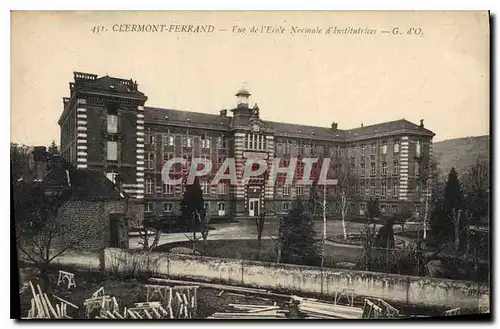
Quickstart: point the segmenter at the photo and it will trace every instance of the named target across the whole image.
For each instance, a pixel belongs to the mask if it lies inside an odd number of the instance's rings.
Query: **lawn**
[[[258,247],[258,243],[257,239],[219,240],[210,241],[209,238],[208,245],[207,256],[236,259],[253,260],[257,260]],[[347,262],[356,263],[362,252],[361,248],[354,248],[350,246],[334,246],[326,244],[325,247],[325,266],[333,267],[336,262]],[[269,239],[265,239],[261,241],[260,260],[268,262],[276,262],[276,257],[274,250],[275,246],[273,240]],[[156,248],[155,251],[163,251],[167,252],[174,247],[181,247],[192,248],[192,244],[188,241],[164,244]],[[196,247],[197,251],[203,254],[203,242],[199,241]]]

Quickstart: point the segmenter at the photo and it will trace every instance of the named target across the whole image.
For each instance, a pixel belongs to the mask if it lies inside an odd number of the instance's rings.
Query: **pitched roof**
[[[45,175],[41,183],[44,189],[49,190],[70,190],[71,198],[77,200],[85,200],[108,199],[115,200],[124,198],[114,184],[104,175],[100,172],[86,169],[76,169],[61,158],[57,156],[58,159],[56,163],[52,165]]]
[[[350,129],[345,131],[345,138],[348,140],[361,138],[374,137],[380,135],[398,132],[405,133],[416,133],[422,135],[434,136],[433,132],[429,130],[411,122],[405,119],[401,119],[394,121],[386,122],[378,124]]]
[[[267,127],[276,131],[277,135],[293,135],[294,137],[314,139],[315,138],[341,141],[346,140],[352,140],[370,138],[392,133],[416,133],[421,135],[434,136],[433,132],[409,121],[402,119],[399,120],[377,124],[346,130],[335,130],[325,127],[311,126],[271,121],[263,121]],[[219,130],[229,130],[231,125],[232,117],[206,113],[167,109],[152,107],[145,107],[145,120],[149,122],[164,124],[168,122],[173,124],[188,125],[195,127],[216,129]]]
[[[145,107],[144,109],[145,121],[162,123],[163,124],[169,122],[173,123],[188,124],[195,126],[205,127],[220,130],[229,130],[232,118],[227,116],[224,117],[220,115],[196,112],[184,111],[151,107]]]

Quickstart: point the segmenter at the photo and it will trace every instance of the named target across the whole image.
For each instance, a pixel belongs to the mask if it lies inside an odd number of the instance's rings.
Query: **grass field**
[[[242,240],[220,240],[208,241],[207,256],[249,260],[257,260],[258,243],[256,239],[246,239]],[[354,248],[350,246],[334,246],[326,244],[325,249],[325,266],[333,267],[336,262],[349,262],[356,263],[362,252],[361,248]],[[261,242],[260,261],[275,262],[277,257],[274,252],[274,243],[271,239],[266,239]],[[192,248],[191,242],[186,241],[178,242],[166,244],[157,247],[154,251],[168,251],[175,247],[181,247]],[[196,248],[199,252],[203,253],[203,242],[199,241]]]

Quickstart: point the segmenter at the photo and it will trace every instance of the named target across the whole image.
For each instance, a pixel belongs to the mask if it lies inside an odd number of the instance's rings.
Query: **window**
[[[296,191],[296,195],[303,195],[304,191],[304,189],[303,185],[299,184],[298,183],[295,187]]]
[[[420,157],[421,155],[422,142],[421,141],[417,141],[416,146],[416,157]]]
[[[115,141],[108,141],[107,144],[107,160],[117,161],[117,142]]]
[[[219,195],[226,195],[227,193],[227,184],[225,183],[219,183],[217,187],[217,191]]]
[[[201,186],[203,194],[210,194],[210,182],[206,180],[204,180],[201,182]]]
[[[204,205],[204,209],[208,212],[210,212],[210,204],[209,202],[205,202]]]
[[[223,137],[219,137],[218,140],[219,148],[223,149],[227,149],[228,145],[227,147],[228,141],[227,143],[227,138]]]
[[[351,163],[350,165],[351,173],[354,177],[356,173],[356,167],[355,163]]]
[[[247,149],[258,150],[262,150],[266,149],[266,139],[264,135],[251,134],[247,134],[245,137],[245,148]],[[282,145],[285,147],[286,143]]]
[[[192,138],[188,136],[184,136],[182,140],[183,142],[183,147],[190,148],[192,147]]]
[[[393,175],[398,175],[399,173],[399,163],[396,159],[393,163]]]
[[[163,156],[163,164],[164,164],[168,161],[174,158],[174,154],[172,153],[164,153]]]
[[[421,186],[419,185],[417,185],[415,190],[415,194],[417,198],[420,198],[421,196]]]
[[[397,213],[398,211],[398,206],[396,205],[392,205],[391,208],[391,212],[393,213]]]
[[[376,143],[373,143],[371,146],[371,154],[374,155],[376,154]]]
[[[387,212],[386,211],[386,205],[382,204],[381,206],[380,204],[380,211],[383,213]]]
[[[382,182],[381,185],[381,196],[386,196],[387,194],[387,184],[386,182]]]
[[[153,153],[147,153],[146,160],[147,164],[146,164],[148,169],[153,170],[155,169],[155,154]]]
[[[118,131],[118,119],[117,115],[107,115],[107,132],[110,133],[117,133]]]
[[[283,184],[282,193],[282,194],[286,196],[290,195],[290,186],[286,184],[284,186]]]
[[[165,134],[164,136],[163,134],[163,145],[166,146],[174,146],[174,137],[173,135],[169,135]]]
[[[370,176],[375,176],[376,170],[375,163],[372,162],[371,165],[371,169]]]
[[[114,183],[112,184],[116,184],[116,179],[118,174],[116,173],[110,172],[112,173],[106,173],[106,177],[112,182]]]
[[[221,202],[219,203],[218,204],[218,211],[225,211],[226,206],[225,203]]]
[[[366,145],[362,144],[364,145],[361,145],[361,151],[360,151],[362,156],[366,155],[365,154],[365,151]]]
[[[382,174],[383,176],[387,175],[387,164],[388,163],[384,162],[382,164]]]
[[[153,210],[153,204],[151,203],[145,203],[145,212],[152,212]]]
[[[149,134],[148,132],[147,138],[146,140],[148,144],[154,144],[155,142],[155,138],[154,134],[150,132]]]
[[[210,149],[210,139],[206,138],[202,138],[201,141],[201,148],[204,149]]]
[[[416,205],[414,210],[416,218],[417,217],[419,217],[420,213],[420,207],[417,205]]]
[[[153,180],[148,178],[148,179],[145,180],[145,194],[153,194],[153,190],[154,184]]]
[[[289,209],[289,204],[290,206],[289,202],[284,202],[282,205],[283,212],[284,211],[288,211]]]
[[[360,176],[363,177],[365,176],[365,165],[366,164],[362,163],[360,165]]]
[[[381,150],[383,155],[387,154],[387,143],[385,140],[382,144],[382,150]]]
[[[164,212],[172,212],[173,208],[173,204],[171,203],[164,203]]]
[[[394,182],[393,185],[393,189],[392,194],[394,198],[397,198],[399,193],[399,184],[396,182]]]
[[[372,182],[370,186],[370,194],[371,196],[375,196],[376,193],[376,189],[375,182]]]
[[[337,146],[336,149],[336,156],[339,157],[343,154],[342,153],[340,146]]]
[[[414,171],[414,175],[416,176],[420,176],[420,163],[416,162],[415,161]]]
[[[361,197],[362,195],[363,197],[365,189],[365,185],[364,182],[361,182],[360,185],[360,189],[359,193]]]
[[[289,141],[285,141],[283,145],[283,151],[284,149],[283,153],[286,154],[290,154],[291,147],[291,143]]]
[[[170,184],[163,184],[163,194],[173,194],[174,190],[174,186]]]
[[[395,154],[399,153],[400,147],[400,140],[394,140],[394,152]]]

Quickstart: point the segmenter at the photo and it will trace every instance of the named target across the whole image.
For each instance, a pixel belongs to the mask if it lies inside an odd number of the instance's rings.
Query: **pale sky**
[[[426,127],[436,133],[435,141],[454,138],[489,134],[489,25],[487,12],[205,12],[14,12],[12,16],[11,63],[11,140],[30,145],[48,145],[53,138],[59,144],[59,128],[57,121],[63,109],[62,97],[69,97],[69,83],[73,78],[73,71],[77,71],[137,80],[139,89],[150,98],[145,105],[218,114],[222,108],[233,108],[236,103],[235,93],[245,82],[252,95],[251,101],[259,104],[261,118],[267,120],[329,127],[334,120],[342,130],[404,118],[416,123],[423,118]],[[198,34],[167,32],[112,32],[113,24],[213,24],[215,32]],[[284,26],[286,34],[232,34],[233,25],[247,27],[267,25]],[[378,29],[377,34],[360,36],[324,34],[328,26],[342,28]],[[323,34],[307,35],[289,34],[291,26],[323,29]],[[98,24],[109,30],[97,36],[90,30]],[[406,34],[409,28],[420,28],[423,34],[419,36]],[[397,26],[403,35],[380,33]]]

